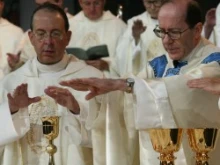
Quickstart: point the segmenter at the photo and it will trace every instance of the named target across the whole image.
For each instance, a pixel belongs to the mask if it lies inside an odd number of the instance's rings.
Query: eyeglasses
[[[162,0],[152,0],[150,1],[144,0],[145,5],[148,7],[151,7],[149,6],[154,5],[156,7],[160,7],[162,4]]]
[[[158,24],[154,30],[153,30],[156,36],[163,39],[164,38],[166,34],[172,39],[175,40],[180,38],[182,34],[182,33],[186,32],[189,28],[182,30],[184,31],[175,30],[165,31],[159,28],[158,26]]]
[[[96,7],[100,7],[103,2],[101,1],[87,2],[89,1],[84,1],[82,2],[85,7],[90,7],[92,5]]]
[[[51,38],[55,40],[62,40],[63,38],[63,34],[59,31],[54,31],[48,34],[47,32],[43,31],[35,31],[37,32],[33,32],[33,33],[37,40],[41,41],[45,40],[45,39],[50,37]]]

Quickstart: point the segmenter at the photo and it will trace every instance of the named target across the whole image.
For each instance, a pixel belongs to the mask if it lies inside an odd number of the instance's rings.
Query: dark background
[[[25,30],[29,29],[30,17],[30,16],[32,12],[36,6],[35,5],[34,0],[5,0],[5,9],[3,14],[3,18],[4,17],[8,19],[15,24],[22,27]],[[106,10],[109,10],[116,15],[118,10],[119,5],[123,5],[123,20],[126,21],[130,18],[141,13],[145,10],[142,3],[142,0],[106,0],[106,7],[105,5]],[[205,18],[205,14],[207,10],[211,8],[216,7],[220,0],[197,0],[201,6],[203,11],[203,15]],[[74,15],[75,14],[80,11],[80,6],[79,8],[78,0],[64,0],[64,7],[68,6],[69,12]]]

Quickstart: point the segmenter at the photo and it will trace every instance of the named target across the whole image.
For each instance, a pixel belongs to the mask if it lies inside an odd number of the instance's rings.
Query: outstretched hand
[[[83,78],[81,79],[73,79],[68,81],[64,81],[60,82],[61,85],[70,87],[76,90],[83,91],[91,91],[87,94],[86,98],[87,100],[91,99],[96,96],[99,95],[107,93],[112,91],[119,90],[120,90],[125,87],[121,86],[121,81],[124,85],[124,80],[114,79],[109,79],[91,78]]]
[[[17,86],[13,93],[14,94],[8,93],[7,98],[8,96],[9,107],[12,114],[18,111],[19,109],[27,107],[31,104],[36,102],[40,101],[41,98],[39,97],[29,98],[27,90],[28,85],[26,84],[22,84],[18,86]]]
[[[193,88],[203,89],[204,90],[212,93],[213,94],[220,95],[220,78],[203,78],[199,79],[189,80],[187,83],[188,87]]]
[[[54,86],[51,86],[47,87],[44,91],[47,95],[51,97],[59,104],[65,107],[71,111],[75,114],[78,114],[80,112],[80,108],[78,103],[77,101],[68,89],[64,88],[62,88]]]

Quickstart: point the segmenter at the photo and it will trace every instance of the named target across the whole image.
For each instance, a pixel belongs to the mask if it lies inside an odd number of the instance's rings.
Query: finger
[[[61,85],[64,86],[70,86],[70,82],[68,81],[62,81],[58,83]]]
[[[9,102],[13,100],[13,98],[10,92],[9,94],[8,92],[7,97],[9,101]]]
[[[89,100],[95,97],[96,96],[98,95],[95,93],[90,92],[90,93],[86,95],[86,100]]]
[[[19,51],[17,55],[18,61],[20,59],[21,51]]]
[[[46,89],[44,90],[45,94],[46,94],[51,97],[54,98],[58,97],[57,96],[56,90],[50,89]]]
[[[19,95],[23,94],[27,94],[27,84],[22,84],[18,86],[17,91],[18,96]]]
[[[193,80],[193,81],[187,83],[188,87],[193,88],[204,88],[205,84],[203,83],[201,83],[203,82],[199,80],[197,81]]]
[[[27,91],[28,85],[26,84],[22,84],[21,88],[20,89],[20,94],[27,93],[25,94],[29,93]]]
[[[41,97],[35,97],[33,98],[29,98],[29,105],[33,103],[39,102],[41,99]]]
[[[57,90],[57,94],[56,92],[57,95],[62,97],[65,96],[70,96],[72,94],[68,91],[70,90],[64,89],[61,89]]]

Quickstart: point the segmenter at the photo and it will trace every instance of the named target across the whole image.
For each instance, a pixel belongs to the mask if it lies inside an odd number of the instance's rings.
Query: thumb
[[[90,92],[90,93],[86,95],[86,100],[89,100],[95,97],[96,95],[97,97],[97,94]]]
[[[20,60],[21,51],[19,51],[17,55],[17,56]]]
[[[36,97],[32,98],[29,98],[29,104],[35,103],[41,100],[41,97]]]

